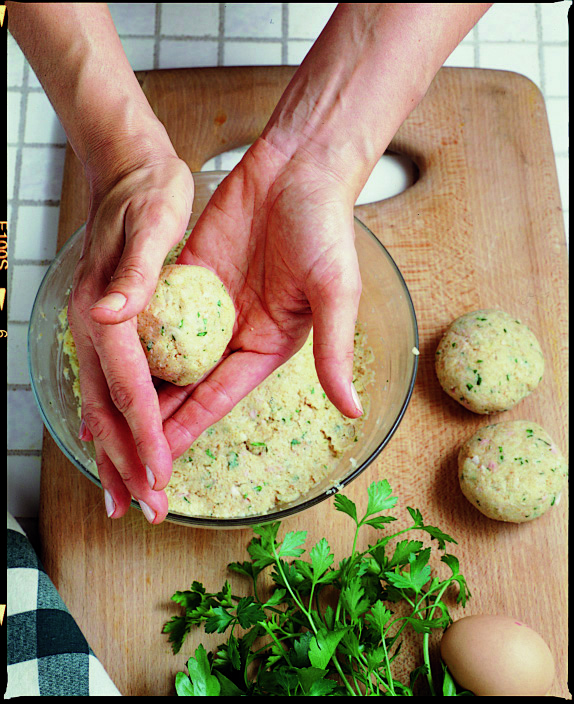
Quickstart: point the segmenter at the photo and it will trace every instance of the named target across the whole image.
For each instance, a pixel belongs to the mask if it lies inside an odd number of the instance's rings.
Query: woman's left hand
[[[183,453],[203,431],[224,416],[248,393],[301,348],[313,326],[316,369],[324,391],[337,408],[348,417],[357,417],[363,412],[352,382],[354,331],[361,289],[359,269],[354,243],[353,205],[354,197],[345,183],[334,174],[328,173],[312,160],[296,156],[288,158],[261,137],[248,151],[240,163],[220,185],[203,212],[177,263],[201,265],[213,270],[224,283],[234,302],[237,316],[232,338],[221,362],[201,383],[187,387],[163,386],[159,392],[165,434],[175,458]]]

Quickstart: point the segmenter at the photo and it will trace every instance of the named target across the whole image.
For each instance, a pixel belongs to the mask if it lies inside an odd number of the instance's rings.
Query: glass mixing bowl
[[[362,473],[384,448],[396,430],[405,412],[413,390],[419,360],[412,348],[418,348],[417,323],[412,301],[402,275],[384,246],[368,228],[355,218],[356,244],[363,286],[358,318],[366,328],[368,345],[373,349],[375,380],[369,387],[370,409],[358,442],[340,458],[330,475],[297,500],[269,513],[234,518],[194,517],[169,512],[166,520],[186,525],[216,528],[246,527],[258,523],[280,520],[313,506],[347,485]],[[28,356],[32,388],[46,427],[66,457],[87,477],[101,488],[97,474],[92,445],[78,440],[80,420],[72,387],[71,373],[66,372],[68,365],[58,334],[61,330],[59,316],[67,301],[75,267],[81,253],[84,231],[83,225],[62,247],[46,273],[35,299],[28,331]],[[202,172],[194,174],[195,186],[194,213],[189,223],[192,227],[211,196],[227,172]],[[140,510],[139,504],[134,500],[131,505]]]

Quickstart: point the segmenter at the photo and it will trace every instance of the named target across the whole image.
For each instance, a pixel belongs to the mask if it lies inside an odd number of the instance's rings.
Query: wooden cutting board
[[[389,149],[410,156],[421,174],[414,186],[392,199],[358,207],[357,215],[379,236],[401,269],[413,298],[420,331],[420,365],[412,401],[398,431],[380,457],[347,490],[349,496],[363,505],[367,485],[376,479],[388,478],[404,514],[408,505],[420,508],[426,520],[453,535],[459,543],[454,548],[473,595],[463,614],[498,613],[519,617],[543,635],[555,655],[557,670],[551,695],[570,698],[567,686],[567,495],[543,517],[520,526],[485,519],[461,494],[457,483],[456,455],[459,444],[486,423],[524,418],[540,423],[565,452],[568,438],[567,254],[554,158],[543,99],[535,84],[514,73],[486,70],[445,68],[440,71],[424,99],[402,126]],[[172,695],[174,677],[200,642],[214,645],[220,639],[194,633],[178,657],[173,655],[161,628],[178,609],[169,598],[196,579],[216,591],[228,576],[226,563],[245,559],[250,530],[218,531],[187,528],[167,523],[152,528],[135,508],[118,522],[106,519],[102,492],[69,464],[46,431],[43,452],[40,526],[45,567],[91,645],[123,695]],[[149,71],[138,75],[145,94],[168,131],[179,155],[196,171],[213,156],[256,139],[295,69],[290,66]],[[546,359],[546,372],[540,387],[514,409],[490,418],[469,413],[441,391],[434,372],[434,352],[445,326],[464,312],[483,307],[501,307],[527,323],[538,336]],[[309,546],[326,534],[339,560],[351,548],[348,518],[334,511],[331,499],[285,522],[284,530],[307,529]],[[89,197],[77,159],[68,147],[60,209],[59,245],[86,219]],[[415,641],[405,651],[405,658],[420,664],[420,649]],[[453,605],[452,616],[462,616],[462,609]]]

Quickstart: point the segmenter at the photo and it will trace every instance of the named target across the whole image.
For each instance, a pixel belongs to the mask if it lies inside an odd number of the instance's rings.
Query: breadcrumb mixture
[[[225,417],[202,434],[187,452],[174,462],[172,479],[166,490],[171,510],[181,514],[231,517],[266,513],[299,498],[332,472],[339,457],[359,439],[368,407],[367,387],[374,377],[369,367],[373,353],[365,347],[365,333],[360,331],[355,336],[354,382],[366,414],[359,419],[350,419],[343,416],[328,399],[320,386],[315,369],[311,335],[301,350],[246,397]]]

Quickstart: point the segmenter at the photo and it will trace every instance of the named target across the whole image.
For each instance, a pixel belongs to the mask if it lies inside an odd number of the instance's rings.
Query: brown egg
[[[523,696],[546,695],[554,679],[554,660],[549,648],[540,635],[519,620],[508,616],[484,614],[465,617],[453,623],[445,632],[441,641],[441,656],[457,683],[478,696]]]

